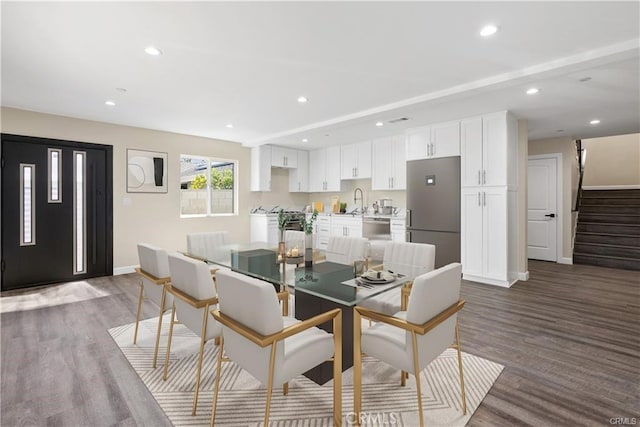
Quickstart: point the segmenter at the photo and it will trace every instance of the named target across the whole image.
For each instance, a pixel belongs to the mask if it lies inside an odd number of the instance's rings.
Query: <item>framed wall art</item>
[[[127,193],[168,193],[167,176],[167,168],[168,154],[164,152],[147,151],[143,150],[127,149]]]

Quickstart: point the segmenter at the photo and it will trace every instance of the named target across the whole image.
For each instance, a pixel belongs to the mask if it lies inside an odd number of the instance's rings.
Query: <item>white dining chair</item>
[[[215,231],[211,232],[205,232],[191,233],[187,234],[187,251],[189,255],[209,260],[216,260],[231,243],[228,231]]]
[[[388,242],[384,249],[383,261],[382,265],[372,267],[379,269],[386,270],[413,277],[426,273],[434,269],[435,256],[436,247],[430,244],[406,242]],[[406,303],[411,287],[411,282],[402,287],[390,290],[361,302],[359,305],[366,308],[389,315],[392,315],[401,310],[406,309]]]
[[[211,275],[210,267],[206,263],[176,253],[168,256],[170,272],[172,280],[168,292],[172,294],[174,298],[164,369],[163,380],[167,380],[169,365],[169,361],[174,324],[177,316],[180,322],[200,338],[200,345],[198,362],[196,370],[196,378],[192,412],[192,416],[196,414],[204,349],[206,342],[212,339],[219,338],[222,333],[221,325],[211,317],[210,312],[218,302],[214,281]]]
[[[136,318],[136,322],[133,343],[137,343],[138,330],[143,300],[147,298],[159,306],[159,314],[154,351],[152,368],[156,368],[157,364],[158,351],[163,319],[163,314],[172,307],[173,301],[172,295],[167,295],[167,285],[170,281],[170,273],[167,254],[165,250],[156,246],[140,242],[137,246],[140,267],[134,270],[141,276],[140,290]]]
[[[356,263],[360,262],[363,266],[366,262],[369,250],[369,243],[368,238],[340,236],[331,236],[328,241],[327,248],[325,252],[326,256],[326,260],[338,263],[352,265],[356,266]]]
[[[335,309],[303,321],[281,315],[276,294],[271,284],[231,271],[222,271],[218,272],[219,310],[213,311],[213,317],[223,325],[223,337],[218,355],[211,424],[214,427],[221,372],[222,352],[223,348],[229,359],[248,372],[267,387],[266,403],[264,425],[269,425],[269,418],[273,385],[285,385],[288,381],[333,357],[334,369],[333,395],[334,403],[334,424],[341,425],[342,326],[342,314],[340,309]],[[333,335],[316,326],[333,320]]]
[[[401,370],[402,386],[405,380],[404,372],[412,372],[415,376],[420,426],[424,426],[421,390],[421,372],[435,359],[450,346],[457,349],[462,412],[466,415],[466,400],[457,313],[463,308],[465,301],[460,299],[461,272],[462,268],[460,263],[453,263],[415,278],[406,311],[390,316],[360,307],[354,308],[354,413],[359,414],[362,410],[362,352]],[[361,318],[367,318],[376,322],[372,327],[361,329]]]

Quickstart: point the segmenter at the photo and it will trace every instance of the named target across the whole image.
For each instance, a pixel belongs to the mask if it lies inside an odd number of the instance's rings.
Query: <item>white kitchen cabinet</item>
[[[460,121],[454,121],[433,125],[431,128],[431,141],[427,148],[427,154],[428,158],[438,158],[456,156],[460,155]]]
[[[372,142],[372,190],[406,190],[406,161],[405,140],[404,135],[377,139]]]
[[[316,222],[316,227],[315,231],[317,235],[316,242],[317,249],[326,250],[328,243],[329,238],[331,234],[331,216],[327,215],[318,215]]]
[[[263,145],[251,149],[251,191],[271,191],[271,146]]]
[[[444,123],[406,130],[405,134],[406,154],[407,160],[448,157],[460,155],[460,121],[453,121]]]
[[[341,191],[340,170],[340,147],[336,146],[323,149],[311,151],[309,154],[309,192],[326,192],[331,191],[336,192]]]
[[[517,187],[517,142],[516,129],[517,125],[514,118],[507,111],[461,121],[461,187],[478,186],[504,186]]]
[[[419,128],[408,129],[405,133],[406,143],[406,160],[427,159],[427,147],[430,142],[431,128],[429,127],[421,127]]]
[[[369,141],[359,143],[346,145],[340,147],[341,155],[341,171],[340,175],[341,179],[356,179],[371,178],[371,142]]]
[[[470,187],[462,189],[461,211],[461,261],[463,268],[463,277],[468,280],[477,281],[504,286],[510,286],[509,267],[508,223],[507,200],[507,187]]]
[[[250,217],[250,231],[251,241],[256,242],[267,242],[272,247],[277,247],[279,242],[279,231],[277,214],[252,214]]]
[[[271,146],[271,167],[296,168],[297,166],[297,150],[274,146]]]
[[[358,237],[362,237],[363,225],[361,216],[357,216],[345,215],[343,216],[331,215],[331,236]]]
[[[297,167],[294,169],[290,169],[289,174],[289,192],[309,192],[309,152],[300,150],[297,150],[297,158],[296,163]]]
[[[406,222],[405,218],[390,218],[390,226],[391,240],[395,242],[406,242]]]

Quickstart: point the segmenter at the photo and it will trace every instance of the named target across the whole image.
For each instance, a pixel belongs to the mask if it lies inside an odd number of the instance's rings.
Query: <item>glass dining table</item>
[[[399,274],[385,283],[373,284],[355,276],[361,265],[347,264],[343,254],[316,250],[313,254],[313,263],[305,267],[303,257],[289,257],[263,242],[252,242],[247,244],[233,244],[210,249],[205,253],[183,253],[188,256],[200,259],[211,265],[229,269],[271,283],[277,291],[287,290],[294,295],[293,315],[300,321],[339,307],[343,314],[343,371],[353,366],[353,307],[372,297],[402,286],[412,280],[412,276]],[[326,362],[303,374],[318,384],[323,384],[333,378],[332,362]],[[320,326],[328,332],[332,332],[332,322]]]

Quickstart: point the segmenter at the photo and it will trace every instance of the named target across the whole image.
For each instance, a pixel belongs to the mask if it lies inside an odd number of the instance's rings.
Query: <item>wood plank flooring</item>
[[[530,261],[531,279],[506,289],[464,281],[462,291],[467,303],[460,317],[463,350],[505,365],[505,369],[470,421],[470,426],[596,426],[611,425],[610,419],[615,417],[640,418],[640,277],[636,272],[588,266],[568,265]],[[108,296],[74,303],[1,315],[1,425],[90,425],[95,426],[170,425],[168,420],[107,333],[106,329],[134,321],[138,291],[135,274],[89,280],[91,284],[109,292]],[[144,317],[156,316],[156,310],[152,304],[144,303]]]

